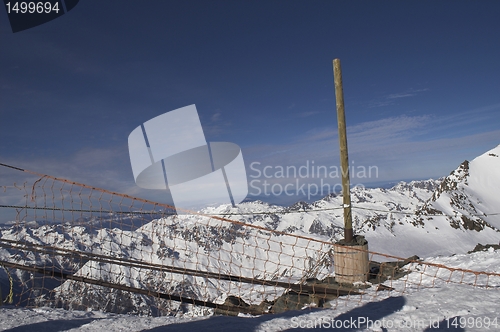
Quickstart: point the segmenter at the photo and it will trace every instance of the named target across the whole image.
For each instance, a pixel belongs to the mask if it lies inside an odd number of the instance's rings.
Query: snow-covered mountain
[[[487,228],[500,229],[500,146],[495,148],[476,158],[470,162],[466,160],[444,180],[426,203],[419,211],[422,216],[422,220],[429,215],[443,215],[450,223],[456,229],[481,231]]]
[[[54,256],[52,252],[0,249],[0,257],[4,260],[27,265],[47,266],[79,276],[140,288],[146,288],[175,295],[220,303],[224,302],[228,295],[235,294],[251,304],[258,304],[265,300],[271,301],[283,294],[284,288],[252,285],[173,273],[161,268],[162,266],[253,278],[296,283],[312,277],[320,279],[333,274],[329,253],[331,246],[299,237],[305,236],[332,243],[342,238],[343,222],[342,197],[331,194],[311,204],[300,202],[288,207],[271,205],[259,201],[242,203],[234,207],[225,205],[205,209],[202,213],[220,216],[257,227],[251,227],[201,216],[171,216],[150,221],[139,227],[115,228],[124,219],[128,225],[140,225],[142,219],[134,215],[108,215],[109,227],[96,228],[96,223],[91,220],[80,220],[66,225],[30,223],[5,226],[0,230],[2,239],[55,247],[101,255],[109,259],[89,261],[87,257]],[[402,182],[390,189],[372,189],[352,188],[351,195],[354,233],[366,236],[371,251],[402,257],[416,255],[423,257],[466,253],[478,243],[498,243],[500,239],[500,194],[500,145],[469,162],[465,161],[447,177],[437,180]],[[121,291],[69,280],[62,282],[42,285],[51,292],[28,291],[28,285],[36,283],[30,273],[17,271],[17,279],[21,281],[19,290],[26,302],[58,305],[79,309],[88,308],[119,312],[131,312],[156,315],[162,312],[192,312],[193,308],[188,308],[167,300]],[[115,259],[133,260],[148,265],[135,267],[112,264]],[[380,256],[374,256],[378,260],[385,260]]]
[[[500,145],[470,161],[466,160],[455,170],[439,182],[438,186],[432,190],[432,195],[411,214],[404,216],[384,215],[380,215],[381,220],[394,226],[390,235],[384,230],[377,231],[363,229],[370,243],[371,250],[403,256],[414,254],[424,257],[465,253],[470,250],[478,243],[498,243],[500,239]],[[371,217],[366,216],[363,223],[367,225]],[[407,184],[398,184],[394,189],[399,186],[404,188]]]
[[[307,322],[325,322],[324,326],[317,324],[318,329],[322,328],[329,329],[334,325],[326,325],[334,321],[348,322],[339,330],[368,331],[403,331],[410,332],[455,330],[460,331],[498,331],[500,327],[498,319],[498,288],[500,284],[500,277],[489,278],[490,288],[468,286],[478,281],[475,274],[463,275],[457,271],[457,275],[465,284],[448,283],[449,271],[442,270],[439,278],[435,278],[433,273],[410,273],[414,283],[407,283],[403,296],[377,297],[375,301],[370,294],[351,296],[335,306],[321,310],[305,310],[276,315],[270,314],[253,317],[198,317],[156,317],[132,315],[120,315],[98,311],[88,311],[66,310],[44,307],[30,309],[7,306],[0,307],[0,321],[4,330],[15,331],[100,331],[177,331],[181,332],[204,331],[216,332],[223,331],[289,331],[301,324],[307,326]],[[491,248],[486,251],[455,255],[451,257],[441,257],[427,258],[426,261],[451,268],[500,273],[500,251]],[[352,321],[361,323],[354,325],[348,325]],[[368,320],[372,321],[371,325],[365,324]],[[394,281],[394,285],[403,281]]]

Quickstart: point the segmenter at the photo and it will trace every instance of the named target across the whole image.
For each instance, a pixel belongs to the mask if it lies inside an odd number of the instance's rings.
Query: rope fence
[[[294,225],[277,225],[276,214],[297,214],[305,216],[312,211],[328,212],[338,209],[288,210],[273,212],[207,214],[191,211],[185,215],[176,215],[172,206],[6,165],[0,164],[4,168],[38,177],[22,184],[1,184],[0,208],[4,211],[14,211],[14,219],[0,226],[0,264],[4,269],[0,276],[2,290],[15,305],[31,307],[45,306],[79,310],[101,310],[119,313],[132,313],[159,316],[163,315],[256,314],[276,313],[308,307],[336,306],[343,301],[359,301],[403,294],[410,289],[433,287],[439,282],[465,284],[473,287],[500,288],[500,273],[467,270],[421,261],[418,257],[404,258],[337,244],[342,228],[334,226],[331,234],[313,234]],[[335,273],[334,254],[344,250],[356,257],[365,257],[369,268],[364,283],[339,283]]]

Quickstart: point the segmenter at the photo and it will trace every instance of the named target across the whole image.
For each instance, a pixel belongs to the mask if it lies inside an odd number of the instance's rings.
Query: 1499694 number
[[[485,317],[462,317],[458,317],[446,318],[446,327],[449,328],[461,329],[470,328],[485,328],[489,329],[491,326],[498,330],[499,324],[498,320],[497,322],[497,317],[493,318]]]
[[[47,14],[52,12],[59,13],[60,7],[59,9],[58,2],[53,3],[49,2],[8,2],[4,5],[6,5],[8,14],[13,13],[19,14],[18,13],[24,14],[27,13],[31,14],[36,13],[38,14],[47,13]]]

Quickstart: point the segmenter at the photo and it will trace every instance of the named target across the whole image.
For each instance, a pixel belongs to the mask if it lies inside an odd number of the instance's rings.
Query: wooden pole
[[[342,78],[340,60],[335,58],[333,61],[334,80],[335,88],[336,102],[338,125],[338,131],[340,150],[340,154],[342,178],[343,205],[344,211],[344,238],[347,243],[352,242],[353,238],[352,219],[351,211],[350,188],[348,156],[346,131],[345,114],[343,95]]]

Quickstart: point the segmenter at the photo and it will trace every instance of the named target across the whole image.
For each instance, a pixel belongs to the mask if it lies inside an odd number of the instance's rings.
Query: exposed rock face
[[[443,180],[430,199],[417,211],[420,221],[430,220],[429,216],[444,215],[453,228],[463,230],[471,230],[479,232],[487,228],[498,230],[500,226],[500,215],[496,214],[500,208],[500,159],[497,155],[500,151],[500,146],[476,158],[470,162],[466,160],[455,170]]]

